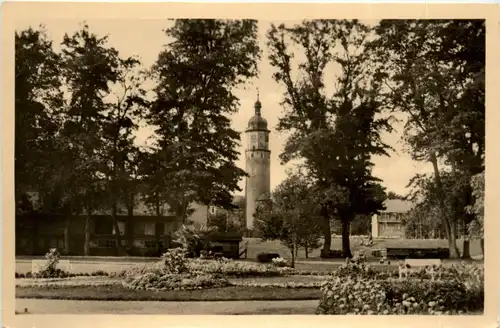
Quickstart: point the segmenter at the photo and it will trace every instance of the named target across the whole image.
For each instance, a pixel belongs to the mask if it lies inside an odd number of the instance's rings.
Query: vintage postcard
[[[489,327],[498,326],[498,242],[497,139],[500,28],[497,6],[465,4],[246,4],[12,3],[2,6],[2,325],[8,328],[70,326],[150,325],[159,326],[282,325],[419,325]]]

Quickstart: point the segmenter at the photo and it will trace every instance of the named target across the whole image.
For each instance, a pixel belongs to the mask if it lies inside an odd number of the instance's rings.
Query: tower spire
[[[259,88],[257,86],[257,100],[254,106],[255,110],[255,115],[257,116],[261,116],[261,105],[259,92]]]

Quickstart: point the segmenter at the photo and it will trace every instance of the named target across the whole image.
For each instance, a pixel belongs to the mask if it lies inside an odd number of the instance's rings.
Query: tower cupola
[[[261,114],[261,110],[262,106],[258,96],[257,95],[257,100],[254,105],[255,113],[253,117],[249,120],[247,130],[267,130],[267,120],[264,119]]]

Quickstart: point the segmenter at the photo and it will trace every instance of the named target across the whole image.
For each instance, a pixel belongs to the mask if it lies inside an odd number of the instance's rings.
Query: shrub
[[[183,273],[187,271],[187,258],[186,260],[187,253],[185,249],[179,248],[169,250],[162,255],[161,260],[164,269],[168,272],[174,274],[178,274]]]
[[[272,261],[273,265],[275,265],[277,267],[289,267],[289,263],[284,259],[280,257],[276,258],[273,258]]]
[[[279,254],[275,253],[259,253],[257,256],[257,261],[261,263],[267,263],[271,262],[274,258],[279,258],[280,256]]]
[[[125,278],[123,285],[129,288],[136,289],[161,290],[174,290],[197,289],[219,287],[227,286],[230,283],[218,273],[205,273],[187,264],[197,260],[187,260],[187,250],[180,248],[176,248],[168,251],[164,254],[159,262],[153,265],[147,265],[141,268],[134,268],[122,273]],[[223,263],[223,261],[212,261],[215,263]]]
[[[394,278],[399,274],[395,271],[387,271],[377,272],[364,264],[348,262],[333,273],[333,277],[322,285],[323,296],[317,309],[317,314],[454,314],[481,311],[484,307],[484,269],[475,265],[463,264],[449,268],[423,268],[417,271],[412,278],[401,280]],[[444,280],[432,280],[433,270],[441,270],[441,276]]]
[[[26,278],[63,278],[68,277],[69,273],[57,268],[57,264],[59,263],[60,258],[60,254],[56,248],[51,248],[45,255],[46,262],[43,268],[38,272],[34,273],[30,272],[31,273],[25,275]]]
[[[221,259],[217,261],[204,260],[200,259],[196,259],[188,262],[188,267],[190,272],[195,272],[213,274],[220,274],[233,277],[246,277],[281,276],[293,272],[293,269],[285,267],[277,267],[273,265],[266,265],[248,262],[235,261],[226,259]]]
[[[51,248],[48,253],[45,254],[46,263],[45,270],[50,271],[54,271],[56,268],[60,260],[60,254],[57,250],[56,248]]]
[[[378,272],[374,270],[371,266],[366,263],[366,257],[363,252],[356,252],[352,259],[346,259],[346,263],[342,265],[334,271],[333,275],[337,277],[359,276],[362,277],[374,277],[377,275],[382,278],[388,277],[387,272]]]
[[[198,227],[192,226],[187,226],[183,225],[181,228],[174,233],[174,242],[180,245],[184,249],[186,250],[188,257],[200,257],[201,251],[209,249],[211,235],[212,237],[215,232],[214,228],[203,226]]]
[[[159,274],[155,272],[149,272],[126,280],[123,285],[129,288],[143,290],[184,290],[223,287],[229,285],[228,281],[224,278],[220,276],[207,274],[203,275],[181,274],[175,274],[169,273]]]
[[[404,280],[402,281],[394,280],[360,279],[356,277],[350,276],[345,278],[338,277],[322,286],[323,294],[316,312],[318,314],[455,314],[478,310],[477,306],[474,306],[468,302],[467,291],[464,285],[457,281]]]

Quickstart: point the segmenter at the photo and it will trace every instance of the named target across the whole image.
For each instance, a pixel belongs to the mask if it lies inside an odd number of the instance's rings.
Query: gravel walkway
[[[22,314],[26,308],[29,314],[129,314],[133,315],[144,314],[184,315],[237,314],[313,314],[318,304],[318,300],[296,301],[235,301],[225,302],[221,301],[201,302],[159,302],[143,301],[139,302],[135,301],[120,302],[104,301],[77,301],[55,300],[27,299],[16,299],[15,310]],[[29,316],[22,316],[27,322],[22,326],[26,328],[29,321]]]

